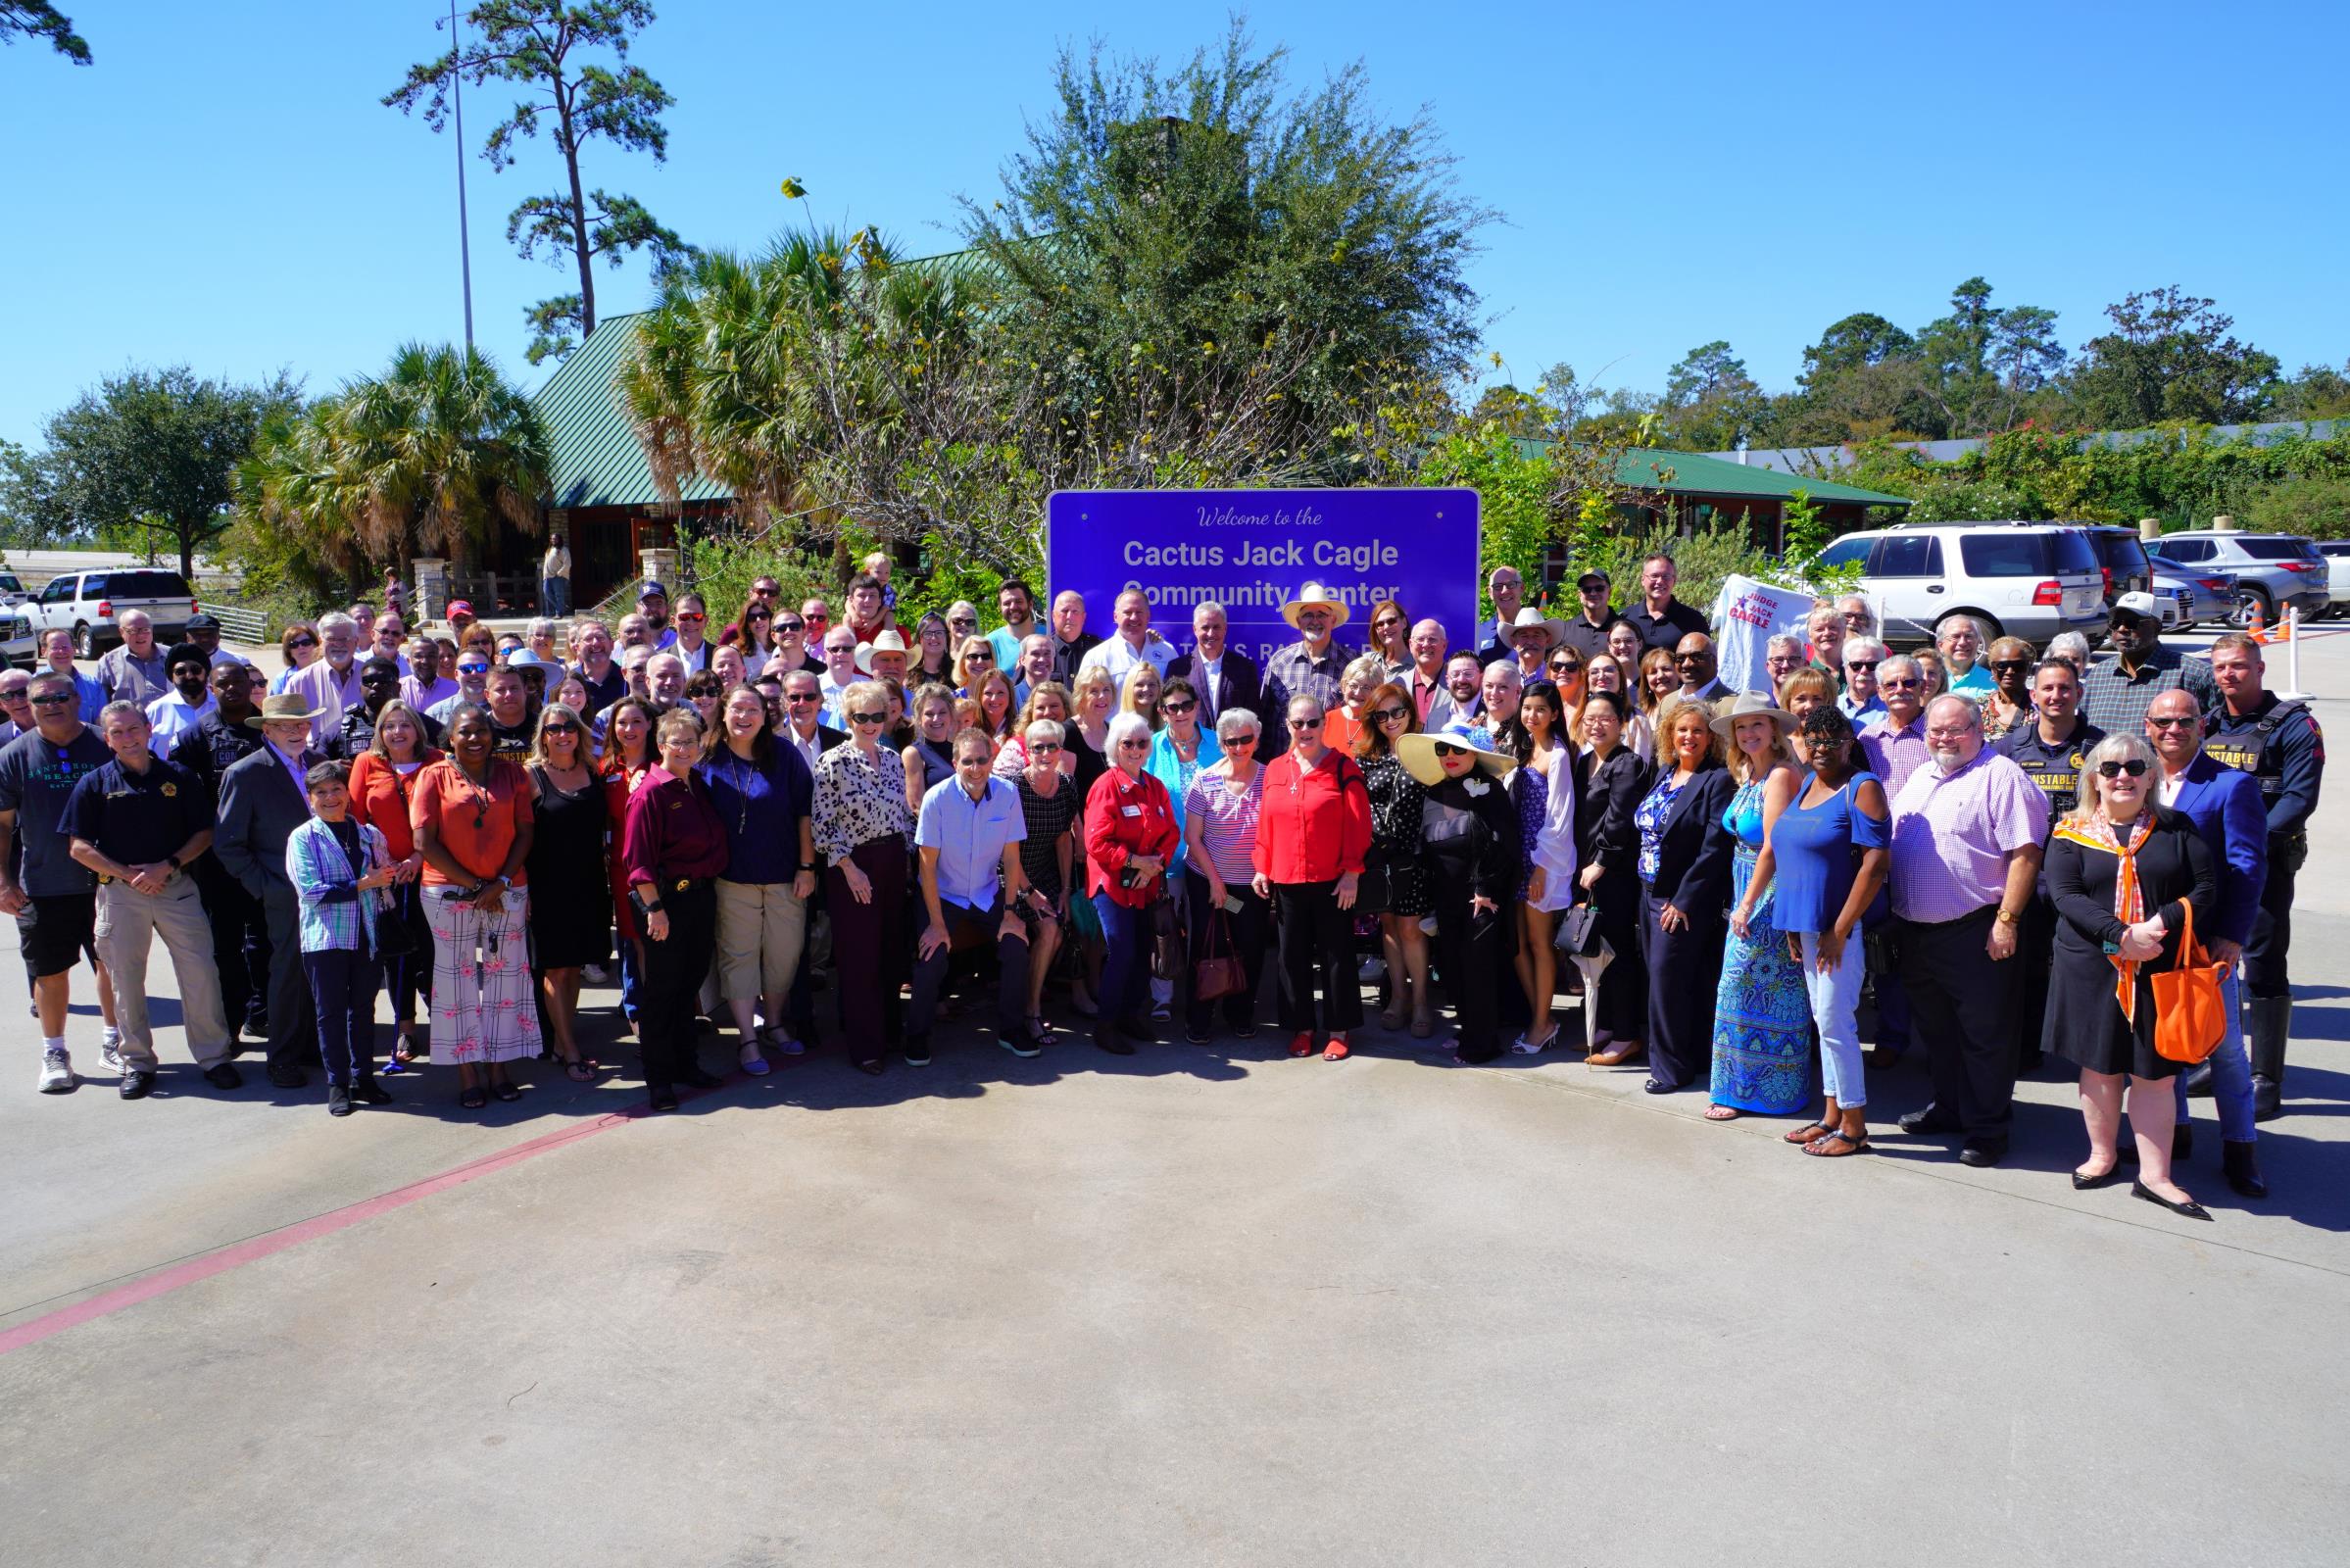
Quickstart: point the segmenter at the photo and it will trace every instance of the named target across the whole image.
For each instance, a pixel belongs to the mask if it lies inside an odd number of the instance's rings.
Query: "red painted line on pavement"
[[[611,1113],[542,1136],[400,1188],[186,1260],[0,1333],[1,1356],[77,1326],[350,1226],[630,1122],[645,1113],[642,1107]]]

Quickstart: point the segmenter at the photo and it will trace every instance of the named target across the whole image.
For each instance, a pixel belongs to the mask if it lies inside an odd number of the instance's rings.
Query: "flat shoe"
[[[1335,1036],[1329,1040],[1323,1053],[1324,1059],[1334,1061],[1346,1059],[1349,1054],[1348,1047],[1343,1037]]]
[[[1653,1078],[1645,1079],[1642,1086],[1643,1092],[1652,1095],[1663,1095],[1677,1092],[1678,1086],[1662,1084]]]
[[[1783,1142],[1800,1146],[1820,1140],[1838,1130],[1826,1124],[1815,1122],[1783,1135]]]
[[[1288,1054],[1293,1057],[1303,1057],[1312,1054],[1313,1048],[1311,1031],[1298,1031],[1294,1036],[1288,1048]]]
[[[1856,1139],[1838,1128],[1803,1146],[1803,1152],[1808,1155],[1823,1157],[1844,1157],[1869,1152],[1870,1146],[1865,1137]]]
[[[2077,1167],[2071,1174],[2072,1188],[2077,1191],[2087,1191],[2100,1188],[2113,1182],[2119,1174],[2121,1162],[2117,1157],[2116,1163],[2100,1173],[2089,1175]]]
[[[513,1102],[521,1099],[521,1092],[518,1086],[510,1081],[502,1081],[492,1086],[491,1092],[493,1097],[502,1102]]]
[[[2168,1200],[2139,1182],[2133,1181],[2131,1187],[2131,1196],[2152,1202],[2183,1217],[2208,1221],[2214,1217],[2200,1204],[2190,1200],[2179,1202]]]
[[[1703,1115],[1708,1121],[1723,1122],[1738,1119],[1742,1113],[1738,1108],[1716,1103],[1709,1105]]]

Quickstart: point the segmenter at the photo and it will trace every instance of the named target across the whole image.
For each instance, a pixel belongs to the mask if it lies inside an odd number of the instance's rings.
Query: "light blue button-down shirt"
[[[1006,847],[1027,838],[1026,819],[1015,785],[992,776],[984,793],[975,801],[956,777],[943,781],[925,793],[917,818],[916,847],[938,852],[937,880],[942,902],[984,910],[996,901],[1001,886],[1003,858]]]

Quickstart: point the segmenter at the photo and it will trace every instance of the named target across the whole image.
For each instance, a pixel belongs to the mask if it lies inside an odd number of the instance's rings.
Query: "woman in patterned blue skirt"
[[[1800,781],[1787,743],[1793,719],[1765,697],[1750,692],[1713,725],[1731,744],[1733,772],[1740,783],[1722,818],[1734,837],[1733,892],[1736,899],[1716,999],[1708,1119],[1726,1122],[1745,1112],[1787,1115],[1808,1104],[1810,1010],[1801,971],[1774,924],[1766,829],[1793,797]]]

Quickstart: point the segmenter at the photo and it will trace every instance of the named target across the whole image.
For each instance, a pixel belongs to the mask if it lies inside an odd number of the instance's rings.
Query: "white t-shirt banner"
[[[1809,592],[1772,586],[1735,573],[1725,580],[1711,618],[1717,629],[1718,677],[1730,690],[1775,694],[1767,663],[1768,642],[1775,635],[1789,634],[1807,643],[1806,620],[1815,597]]]

